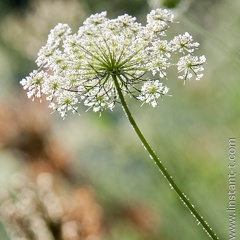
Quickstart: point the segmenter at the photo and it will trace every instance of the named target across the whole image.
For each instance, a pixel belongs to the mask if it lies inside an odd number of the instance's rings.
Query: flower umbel
[[[100,112],[106,109],[113,109],[119,98],[113,78],[115,75],[123,93],[132,96],[136,99],[148,103],[153,106],[157,106],[157,99],[167,93],[169,89],[161,83],[167,78],[167,69],[172,66],[177,66],[178,71],[184,75],[178,78],[189,79],[196,75],[197,81],[202,75],[198,73],[204,69],[202,65],[205,61],[202,56],[199,59],[193,55],[194,50],[198,47],[199,43],[192,43],[192,37],[187,33],[174,37],[174,39],[169,41],[166,39],[166,32],[173,20],[173,14],[170,10],[162,9],[157,9],[151,11],[147,16],[147,24],[144,26],[137,22],[135,17],[125,14],[115,19],[108,19],[105,12],[92,15],[87,18],[76,34],[72,34],[70,27],[66,24],[59,23],[55,28],[50,31],[46,45],[41,48],[36,61],[38,69],[33,71],[30,75],[21,81],[25,90],[28,90],[28,96],[33,98],[47,95],[47,99],[51,101],[50,107],[60,112],[61,116],[65,117],[68,111],[77,112],[76,104],[81,103],[97,112]],[[182,56],[177,64],[171,61],[171,55],[174,53],[180,53]]]
[[[194,75],[196,76],[196,80],[200,80],[200,79],[203,75],[204,74],[198,72],[202,72],[204,69],[202,65],[206,62],[206,59],[204,55],[199,57],[190,55],[188,55],[180,58],[179,62],[177,63],[178,69],[179,72],[183,72],[183,75],[180,75],[179,78],[182,79],[186,80],[187,79],[191,79],[193,76]]]
[[[146,81],[142,87],[141,90],[141,94],[138,98],[143,101],[147,103],[148,103],[154,107],[157,105],[157,99],[162,96],[166,94],[168,94],[167,93],[169,89],[165,86],[163,86],[163,84],[158,81],[160,80],[157,80],[153,81]]]

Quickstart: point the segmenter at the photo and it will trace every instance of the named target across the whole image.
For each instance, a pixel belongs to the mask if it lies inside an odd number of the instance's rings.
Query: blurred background
[[[73,115],[63,120],[57,113],[51,114],[45,103],[32,102],[26,98],[26,93],[22,91],[19,81],[36,68],[34,61],[41,46],[45,44],[49,31],[59,22],[68,23],[75,32],[89,14],[108,10],[108,16],[114,18],[121,14],[127,13],[136,16],[138,20],[144,24],[146,15],[152,8],[163,7],[172,8],[179,23],[168,30],[171,36],[187,31],[201,44],[197,54],[205,54],[207,59],[204,76],[201,81],[190,81],[185,85],[173,75],[168,84],[173,97],[167,97],[154,109],[146,105],[140,107],[140,104],[130,100],[129,105],[144,134],[180,187],[216,232],[221,239],[228,239],[228,215],[226,211],[228,204],[228,140],[235,137],[237,146],[237,181],[240,177],[240,143],[238,138],[240,134],[240,103],[239,99],[240,79],[240,2],[223,0],[29,0],[0,0],[0,194],[0,240],[7,240],[167,240],[198,240],[209,239],[165,181],[142,147],[125,117],[119,105],[114,112],[104,112],[100,118],[97,114],[80,109],[81,117]],[[240,238],[239,230],[235,239]],[[239,188],[236,193],[240,196]]]

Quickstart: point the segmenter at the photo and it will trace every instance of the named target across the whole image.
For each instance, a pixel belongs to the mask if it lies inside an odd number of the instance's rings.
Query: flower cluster
[[[202,75],[203,65],[206,60],[204,56],[199,57],[192,55],[199,44],[194,42],[189,33],[177,36],[170,40],[166,40],[166,32],[173,20],[174,16],[170,10],[162,9],[151,10],[147,17],[146,27],[137,22],[135,17],[130,16],[126,14],[114,19],[108,19],[105,12],[93,15],[87,18],[76,34],[72,34],[70,27],[66,24],[59,23],[55,28],[50,31],[46,45],[40,49],[36,62],[38,66],[38,70],[34,70],[30,75],[21,81],[23,88],[28,91],[28,98],[41,97],[45,94],[50,101],[50,108],[58,110],[64,118],[68,111],[77,112],[77,103],[81,103],[97,112],[106,109],[113,109],[119,98],[116,87],[118,85],[124,95],[129,95],[153,106],[157,106],[157,99],[168,93],[169,89],[163,85],[162,81],[167,78],[167,71],[169,67],[175,66],[180,74],[179,78],[186,80],[196,76],[196,80],[200,79]],[[178,62],[174,63],[171,57],[175,52],[181,55]]]

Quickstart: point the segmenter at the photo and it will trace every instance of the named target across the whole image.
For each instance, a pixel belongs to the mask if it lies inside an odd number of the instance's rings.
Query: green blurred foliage
[[[239,42],[240,32],[239,1],[207,1],[185,1],[161,0],[155,1],[154,6],[164,6],[174,8],[179,23],[174,29],[179,33],[189,31],[200,44],[199,52],[206,55],[207,61],[205,75],[200,82],[188,81],[184,87],[181,81],[172,76],[168,83],[173,97],[166,97],[157,107],[153,109],[145,105],[141,107],[139,103],[135,103],[128,99],[130,107],[144,134],[162,161],[187,195],[216,232],[222,240],[228,238],[228,216],[226,209],[228,202],[228,167],[228,139],[236,136],[238,152],[237,158],[239,162],[239,143],[240,129],[239,125],[240,111],[239,91],[240,87],[240,47]],[[52,118],[54,135],[78,156],[74,167],[76,176],[83,172],[87,175],[112,226],[104,239],[115,240],[132,240],[151,239],[135,229],[132,225],[117,218],[114,211],[119,205],[130,204],[136,202],[144,203],[154,211],[157,221],[152,239],[165,240],[202,240],[207,238],[201,227],[196,225],[195,221],[149,159],[126,119],[120,106],[113,112],[104,112],[100,118],[97,114],[90,112],[84,113],[85,109],[81,109],[82,117],[70,116],[63,122],[57,114],[48,116]],[[19,9],[1,1],[0,63],[1,101],[8,95],[17,98],[20,94],[19,80],[34,68],[34,56],[47,37],[46,33],[51,28],[42,30],[44,34],[30,55],[22,48],[6,38],[4,25],[8,18],[8,26],[13,13],[19,14]],[[92,13],[107,10],[110,16],[114,17],[125,12],[137,16],[142,22],[151,7],[148,1],[140,0],[129,1],[125,0],[118,0],[110,1],[78,0],[83,16],[87,16]],[[3,148],[0,152],[0,162],[1,176],[7,176],[1,179],[2,188],[7,187],[7,180],[16,169],[21,169],[21,165],[14,154]],[[31,8],[21,11],[25,5],[19,0],[21,18],[26,20],[26,14],[31,14]],[[4,229],[0,228],[0,239],[7,240]],[[33,36],[27,31],[30,24],[24,26],[27,36]],[[81,24],[80,20],[71,23],[75,26]],[[52,9],[53,17],[58,14]],[[33,22],[37,29],[39,22]],[[238,161],[238,181],[240,175]],[[171,35],[177,34],[170,30]],[[238,231],[236,239],[240,237]],[[23,29],[23,24],[18,27]],[[10,38],[15,38],[13,33]],[[18,44],[22,40],[18,38]]]
[[[5,17],[8,13],[12,11],[16,11],[21,12],[27,10],[30,2],[30,0],[13,0],[3,1],[4,0],[0,1],[0,15],[1,17]]]
[[[163,7],[170,8],[174,8],[179,4],[180,0],[164,0],[163,3]]]

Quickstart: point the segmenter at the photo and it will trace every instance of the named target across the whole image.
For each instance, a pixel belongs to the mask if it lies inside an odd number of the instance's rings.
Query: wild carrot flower
[[[72,33],[70,28],[67,24],[59,23],[55,28],[50,31],[46,45],[41,48],[36,61],[38,69],[33,71],[30,75],[21,81],[24,89],[28,91],[28,97],[33,98],[35,97],[42,98],[45,94],[50,102],[49,107],[60,112],[61,116],[65,117],[68,111],[77,112],[77,104],[81,103],[96,112],[100,112],[106,109],[113,109],[115,105],[119,100],[119,96],[117,92],[113,77],[116,77],[118,83],[124,95],[129,95],[144,103],[148,103],[154,107],[157,105],[157,99],[168,93],[169,89],[163,82],[167,77],[167,71],[169,67],[176,66],[179,72],[184,74],[178,78],[187,79],[191,79],[195,74],[197,80],[202,76],[198,72],[203,70],[204,57],[198,58],[192,55],[199,44],[192,41],[192,37],[187,33],[175,37],[171,40],[166,40],[166,32],[173,20],[174,16],[170,10],[162,9],[157,9],[151,11],[147,16],[147,24],[144,26],[136,21],[136,18],[125,14],[114,19],[108,19],[105,12],[92,15],[88,18],[79,29],[77,33]],[[172,53],[179,53],[182,55],[178,63],[174,63],[171,58]]]
[[[175,36],[172,40],[168,40],[166,34],[168,29],[173,22],[174,15],[170,10],[162,9],[151,10],[147,17],[146,27],[136,21],[136,18],[125,14],[114,19],[108,19],[105,12],[93,15],[87,18],[76,34],[72,34],[68,25],[60,23],[50,32],[46,45],[40,49],[37,60],[38,70],[33,71],[30,75],[21,81],[24,89],[28,91],[28,97],[41,97],[45,94],[50,102],[50,107],[60,112],[61,116],[65,117],[68,111],[77,112],[77,104],[81,103],[96,112],[100,112],[106,109],[112,110],[117,102],[121,103],[127,117],[142,144],[169,184],[192,214],[203,227],[210,237],[215,240],[218,238],[178,186],[157,156],[145,138],[135,121],[126,103],[125,94],[129,96],[155,107],[159,98],[168,94],[169,88],[162,82],[168,78],[168,69],[176,66],[180,79],[189,80],[194,77],[198,80],[202,77],[203,65],[206,60],[205,56],[195,57],[194,53],[200,44],[193,42],[192,36],[187,32],[182,35]],[[172,54],[180,54],[177,62],[173,62]]]

